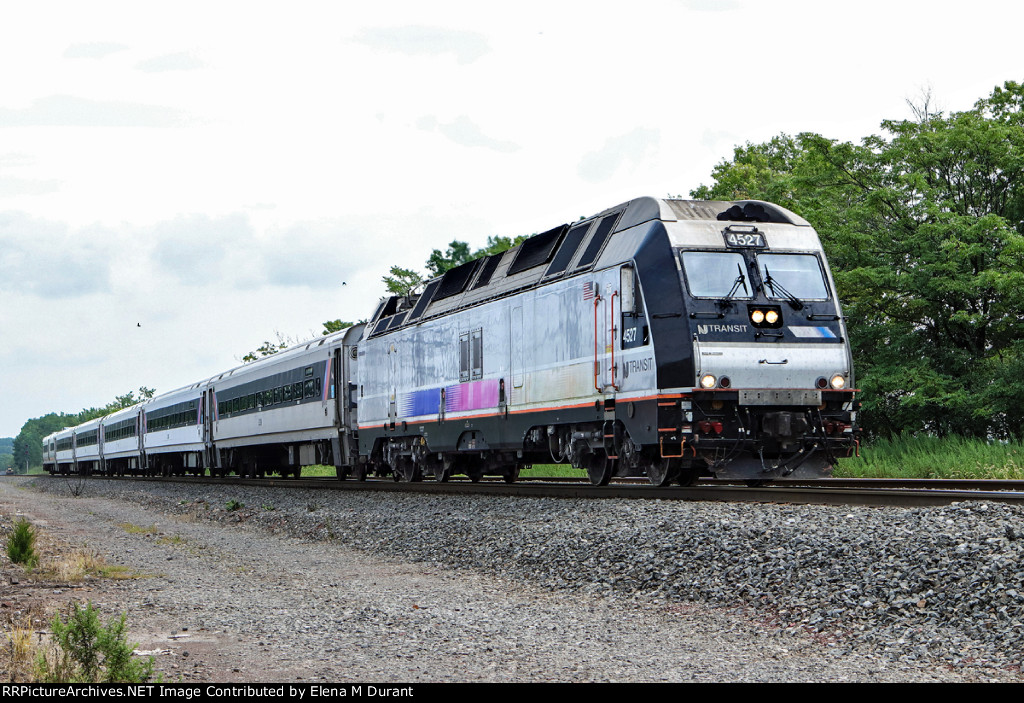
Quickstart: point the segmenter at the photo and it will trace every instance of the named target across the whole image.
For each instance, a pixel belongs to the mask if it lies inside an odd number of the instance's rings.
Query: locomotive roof
[[[368,324],[366,336],[371,337],[525,289],[631,260],[638,242],[624,241],[614,246],[615,235],[650,221],[701,221],[739,224],[759,222],[810,227],[807,221],[783,207],[762,201],[701,201],[641,197],[605,210],[589,218],[559,226],[529,238],[521,244],[502,253],[473,260],[428,281],[422,293],[409,299],[397,295],[383,300]]]

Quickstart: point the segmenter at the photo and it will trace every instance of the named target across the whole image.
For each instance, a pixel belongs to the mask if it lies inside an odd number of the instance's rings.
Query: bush
[[[40,652],[37,659],[37,681],[47,683],[137,683],[149,680],[153,673],[153,659],[144,660],[132,658],[133,645],[126,642],[125,614],[111,619],[105,628],[100,625],[97,611],[90,602],[83,609],[75,602],[66,622],[58,613],[51,624],[54,648],[47,657],[47,652]]]
[[[22,564],[30,568],[36,566],[39,558],[35,551],[36,534],[30,523],[24,519],[20,519],[15,523],[14,528],[7,541],[7,555],[12,562]]]

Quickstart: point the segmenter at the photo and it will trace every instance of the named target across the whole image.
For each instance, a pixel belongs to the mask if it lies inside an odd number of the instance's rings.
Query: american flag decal
[[[583,300],[590,300],[594,299],[595,295],[594,284],[588,281],[583,283]]]

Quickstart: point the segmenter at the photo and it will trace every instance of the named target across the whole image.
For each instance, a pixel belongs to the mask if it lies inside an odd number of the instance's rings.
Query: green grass
[[[531,468],[523,470],[520,474],[521,478],[544,477],[587,477],[584,469],[575,469],[567,464],[535,464]],[[335,478],[337,474],[334,466],[315,465],[302,467],[302,477],[318,477]]]
[[[158,534],[158,529],[155,524],[149,527],[136,525],[128,522],[124,522],[117,525],[130,534]]]
[[[572,477],[577,478],[586,477],[586,471],[583,469],[576,469],[568,464],[535,464],[531,468],[522,470],[520,474],[520,478],[547,477]]]
[[[302,477],[317,478],[337,478],[337,473],[334,466],[319,465],[303,466],[301,473]]]
[[[876,478],[1011,479],[1024,479],[1024,444],[1017,442],[1000,443],[960,437],[913,436],[906,434],[892,439],[879,439],[862,446],[859,458],[842,459],[835,472],[836,477]]]

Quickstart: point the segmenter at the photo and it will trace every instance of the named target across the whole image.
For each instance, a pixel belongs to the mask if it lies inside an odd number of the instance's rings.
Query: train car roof
[[[268,366],[288,362],[318,349],[327,349],[336,344],[351,344],[356,342],[362,335],[364,324],[358,323],[347,328],[298,343],[286,349],[251,362],[242,364],[210,377],[188,388],[197,388],[231,378],[237,375],[247,375],[251,371],[261,371]]]
[[[731,224],[768,223],[810,228],[808,221],[783,207],[763,201],[701,201],[641,197],[605,210],[589,218],[561,225],[527,239],[519,245],[501,253],[476,259],[456,267],[429,281],[418,296],[393,296],[383,300],[368,324],[366,336],[372,337],[530,288],[630,260],[635,252],[636,242],[623,242],[617,246],[612,244],[618,234],[654,220],[668,223],[703,221],[718,228]]]

